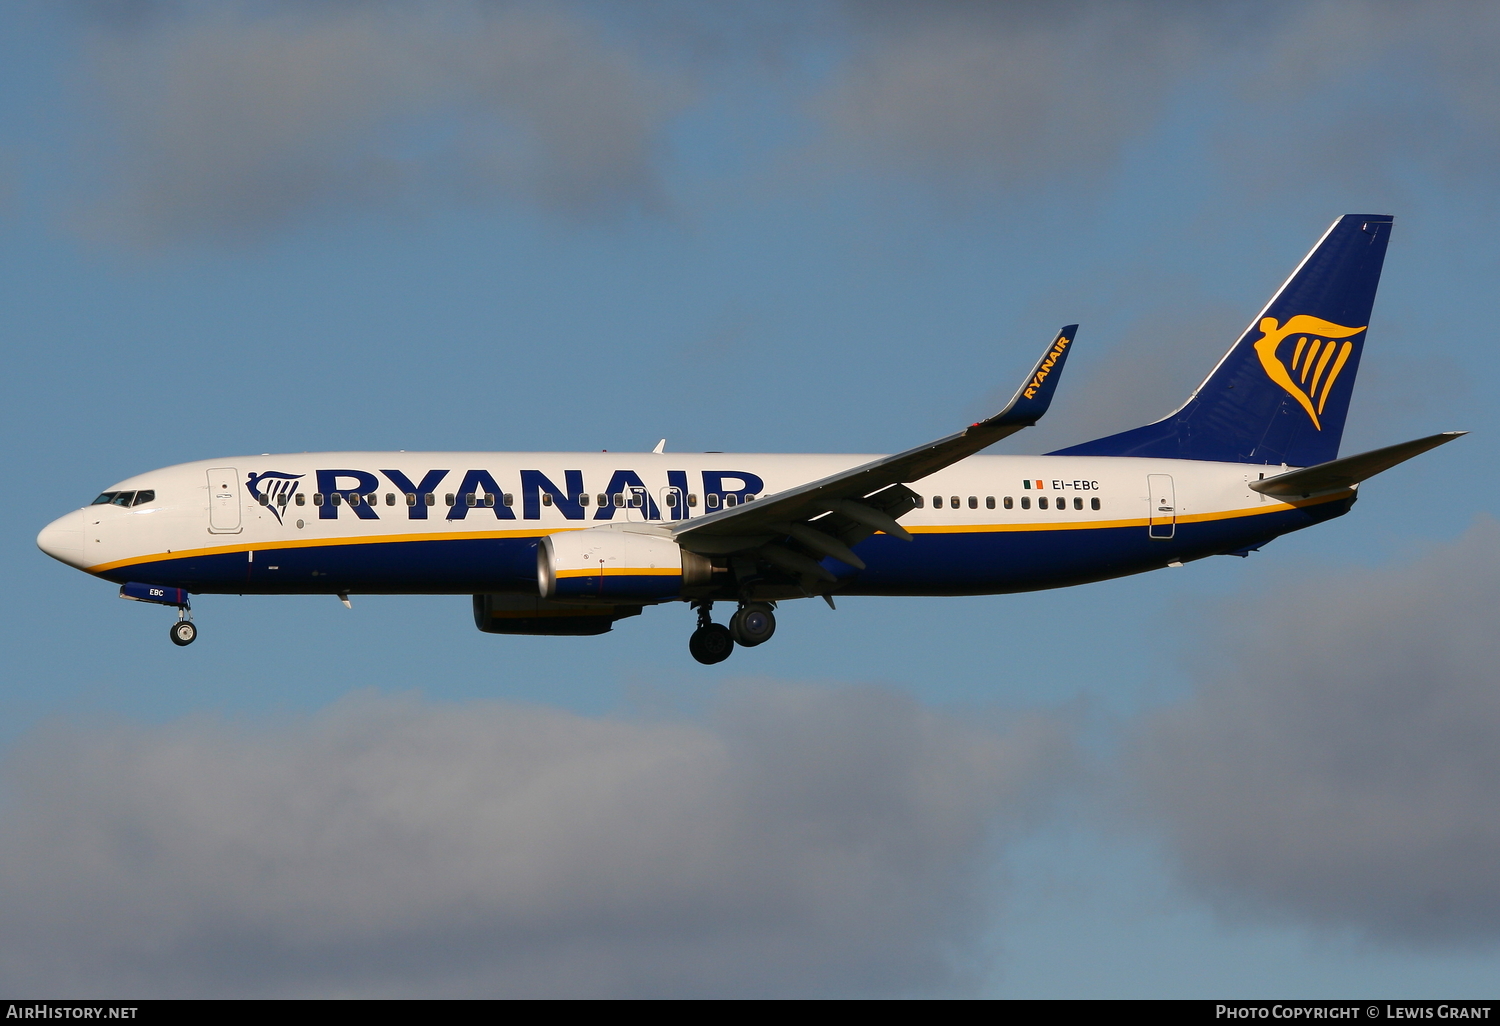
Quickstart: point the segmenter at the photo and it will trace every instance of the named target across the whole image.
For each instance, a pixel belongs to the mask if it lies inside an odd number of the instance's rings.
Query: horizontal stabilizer
[[[1250,483],[1250,488],[1264,494],[1281,497],[1304,496],[1346,489],[1414,457],[1464,435],[1465,431],[1451,431],[1379,449],[1279,475]]]

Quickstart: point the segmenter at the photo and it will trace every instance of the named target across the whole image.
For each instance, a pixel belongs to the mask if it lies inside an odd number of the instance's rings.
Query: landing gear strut
[[[711,619],[712,600],[694,603],[698,612],[698,627],[691,636],[689,644],[690,652],[696,660],[709,666],[724,661],[732,654],[734,643],[730,630],[722,625],[713,623]]]

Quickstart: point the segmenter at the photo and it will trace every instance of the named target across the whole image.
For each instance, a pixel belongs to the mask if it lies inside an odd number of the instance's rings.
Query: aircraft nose
[[[82,569],[85,563],[84,554],[84,510],[76,510],[46,525],[37,537],[37,545],[46,554],[71,566]]]

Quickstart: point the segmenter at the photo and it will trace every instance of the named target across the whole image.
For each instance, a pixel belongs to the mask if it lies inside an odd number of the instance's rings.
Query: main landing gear
[[[721,662],[730,656],[736,643],[744,647],[753,647],[769,640],[776,630],[773,604],[764,602],[744,602],[731,618],[729,627],[711,622],[712,600],[693,603],[698,612],[698,626],[690,638],[689,651],[698,662],[709,665]]]

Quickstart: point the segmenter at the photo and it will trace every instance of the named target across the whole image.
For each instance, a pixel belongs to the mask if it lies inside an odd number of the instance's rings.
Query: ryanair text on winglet
[[[1059,336],[1053,347],[1044,359],[1033,378],[1026,386],[1023,392],[1024,397],[1029,399],[1033,397],[1044,381],[1059,358],[1071,341],[1066,336]]]

